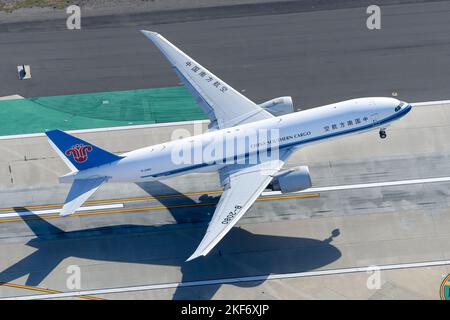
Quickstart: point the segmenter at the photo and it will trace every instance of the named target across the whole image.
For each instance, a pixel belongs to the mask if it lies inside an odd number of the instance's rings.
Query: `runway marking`
[[[352,189],[380,187],[406,185],[427,183],[450,182],[450,177],[439,177],[435,178],[413,179],[387,182],[346,185],[322,187],[311,188],[290,194],[295,194],[315,192],[334,191]],[[85,204],[90,205],[105,203],[127,202],[169,198],[185,197],[201,195],[206,195],[219,194],[223,192],[223,190],[215,190],[211,191],[203,191],[180,194],[163,195],[151,196],[131,197],[86,201]],[[26,210],[58,207],[62,207],[62,204],[48,204],[44,205],[24,206]],[[268,191],[261,194],[264,196],[281,195],[282,193],[278,191]],[[0,212],[13,211],[15,209],[11,207],[0,208]]]
[[[437,100],[437,101],[419,102],[411,103],[412,106],[415,107],[431,106],[438,105],[445,105],[450,104],[450,100]]]
[[[64,293],[61,291],[53,290],[49,289],[45,289],[43,288],[30,286],[17,284],[11,283],[0,282],[0,286],[2,286],[16,288],[29,290],[42,292],[52,294],[59,294]],[[80,295],[76,297],[89,300],[106,300],[98,297],[94,297],[86,295]]]
[[[450,177],[439,177],[437,178],[433,178],[415,179],[373,183],[359,184],[322,187],[311,188],[289,194],[296,194],[316,192],[332,191],[367,188],[393,186],[427,183],[450,182]],[[211,191],[203,191],[180,194],[161,195],[153,196],[130,197],[98,200],[92,200],[84,202],[87,205],[92,205],[106,203],[127,202],[169,198],[185,197],[203,195],[221,194],[224,190],[215,190]],[[62,204],[48,204],[44,205],[24,206],[25,210],[52,208],[62,207]],[[282,195],[281,191],[268,191],[262,193],[262,196]],[[6,208],[0,208],[0,212],[15,211],[11,206]]]
[[[219,202],[215,201],[216,202],[212,202],[194,203],[173,205],[165,206],[163,205],[150,207],[146,207],[128,208],[122,209],[101,211],[83,212],[73,214],[64,218],[85,216],[89,216],[105,214],[124,213],[132,213],[146,211],[153,211],[157,210],[177,208],[191,207],[210,206],[215,205]],[[263,198],[259,198],[255,201],[266,201],[279,200],[294,199],[305,198],[320,197],[320,194],[317,193],[313,194],[289,195],[282,196]],[[16,222],[25,220],[42,219],[49,219],[62,218],[58,215],[49,215],[43,216],[39,218],[32,215],[26,216],[28,217],[14,218],[0,219],[0,223],[12,222]]]
[[[272,280],[295,278],[309,277],[356,273],[367,272],[373,270],[373,266],[361,267],[333,269],[294,273],[275,274],[230,278],[184,282],[179,282],[155,284],[114,288],[97,289],[73,292],[57,293],[23,296],[7,297],[0,300],[30,300],[74,297],[90,295],[108,294],[154,290],[169,289],[210,285],[217,285],[238,283],[247,282],[254,282]],[[394,264],[377,266],[380,271],[417,268],[450,265],[450,260],[441,260],[439,261],[433,261],[412,263]]]
[[[19,217],[38,215],[52,214],[56,213],[60,213],[61,209],[40,210],[36,211],[28,210],[28,208],[25,208],[17,207],[15,211],[17,212],[5,213],[0,213],[0,218]],[[123,203],[121,204],[114,204],[94,206],[90,206],[80,207],[80,208],[75,211],[77,212],[89,211],[96,210],[109,209],[122,208],[124,207]]]
[[[450,177],[439,177],[437,178],[430,178],[418,179],[402,180],[386,182],[369,183],[361,184],[346,185],[323,187],[319,187],[306,189],[295,193],[312,192],[319,192],[334,191],[354,189],[359,189],[379,187],[385,187],[407,185],[420,184],[431,183],[446,182],[450,182]],[[265,196],[278,195],[282,193],[278,191],[270,191],[268,192],[263,192],[262,195]]]
[[[165,195],[149,196],[133,197],[119,198],[99,200],[94,200],[86,201],[85,204],[88,205],[104,203],[128,202],[137,201],[142,201],[147,200],[169,198],[186,197],[200,195],[205,195],[218,194],[223,192],[223,190],[216,190],[212,191],[207,191],[178,194]],[[44,205],[40,205],[24,206],[25,210],[34,209],[40,209],[58,207],[62,207],[62,204],[46,204]],[[0,208],[0,212],[13,211],[16,209],[12,207],[7,207],[5,208]]]
[[[257,201],[265,201],[313,197],[319,197],[321,192],[334,191],[380,187],[387,187],[418,184],[450,182],[450,176],[442,177],[418,179],[400,180],[394,181],[359,184],[331,186],[311,188],[288,194],[283,194],[279,191],[273,191],[263,192],[262,196],[270,198],[258,198]],[[83,216],[118,213],[124,213],[146,211],[151,211],[165,209],[201,206],[208,206],[217,204],[217,202],[203,202],[205,203],[184,204],[168,206],[160,206],[122,209],[118,210],[113,210],[89,212],[82,212],[76,213],[70,216]],[[219,194],[223,192],[222,190],[216,190],[212,191],[196,192],[182,194],[178,194],[154,196],[148,196],[112,199],[106,200],[95,200],[86,202],[86,204],[137,201],[166,198],[174,198],[188,196]],[[48,204],[50,205],[29,206],[24,208],[31,211],[30,209],[52,207],[61,206],[61,204]],[[8,219],[0,219],[0,223],[21,221],[21,218],[10,218]],[[47,214],[44,219],[60,218],[59,215],[52,216]],[[78,211],[89,211],[95,209],[87,207],[83,207]],[[0,211],[9,211],[14,210],[14,208],[2,208]],[[6,214],[0,214],[0,217],[7,217]],[[33,216],[29,213],[29,219],[33,219]],[[19,215],[16,212],[11,214]],[[100,206],[94,208],[101,209]]]

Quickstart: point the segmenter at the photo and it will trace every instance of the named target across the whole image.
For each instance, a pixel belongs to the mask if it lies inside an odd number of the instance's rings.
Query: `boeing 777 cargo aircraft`
[[[294,150],[310,144],[342,136],[378,129],[381,139],[386,137],[385,128],[392,122],[401,118],[411,110],[411,105],[393,98],[365,98],[355,99],[294,113],[291,97],[277,98],[259,105],[251,101],[176,47],[157,32],[141,31],[145,36],[153,42],[170,62],[174,70],[210,119],[209,131],[204,134],[143,148],[118,155],[109,152],[59,130],[51,130],[46,133],[52,146],[72,171],[61,177],[60,181],[73,183],[60,214],[64,216],[74,213],[104,182],[145,182],[193,172],[218,171],[221,184],[224,190],[203,240],[188,261],[208,253],[230,230],[246,212],[266,188],[286,193],[304,190],[311,186],[310,174],[306,165],[281,171],[283,165]]]

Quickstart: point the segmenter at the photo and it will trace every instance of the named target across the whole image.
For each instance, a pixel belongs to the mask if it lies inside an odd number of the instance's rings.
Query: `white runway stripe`
[[[345,185],[322,187],[311,188],[293,193],[312,193],[329,191],[333,191],[379,187],[383,187],[407,185],[446,182],[450,182],[450,177],[439,177],[435,178],[415,179],[372,183],[361,184]],[[52,214],[59,213],[62,209],[46,209],[48,210],[25,211],[19,214],[15,212],[0,213],[0,218],[6,218],[22,216],[33,215],[33,214],[37,215]],[[119,204],[112,204],[93,206],[80,207],[76,212],[83,211],[122,208],[124,207],[123,203]],[[268,191],[262,193],[262,196],[273,196],[282,194],[278,191]]]
[[[223,284],[230,284],[244,282],[250,282],[294,278],[330,275],[367,272],[375,269],[372,265],[367,267],[362,267],[322,270],[296,273],[274,274],[233,278],[218,279],[197,281],[155,284],[136,286],[113,288],[90,290],[51,294],[45,294],[22,296],[3,298],[1,300],[31,300],[57,298],[62,298],[75,297],[83,295],[94,295],[142,291],[164,289],[183,287],[188,287]],[[430,267],[450,265],[450,260],[443,260],[439,261],[435,261],[411,263],[384,265],[376,267],[381,271],[386,270],[406,269],[426,267]]]
[[[5,218],[36,215],[55,214],[59,214],[61,210],[61,208],[57,208],[59,209],[55,209],[37,210],[36,211],[32,210],[19,212],[14,212],[0,213],[0,218]],[[75,211],[78,212],[95,210],[110,209],[122,208],[124,207],[123,203],[119,203],[121,204],[111,204],[105,205],[89,206],[81,207]]]
[[[435,101],[419,102],[412,103],[410,104],[414,107],[430,106],[439,105],[445,105],[450,104],[450,100],[439,100]]]
[[[383,187],[396,186],[407,185],[420,184],[431,183],[446,182],[450,182],[450,177],[440,177],[436,178],[414,179],[408,180],[404,180],[385,182],[370,183],[360,184],[346,185],[323,187],[319,187],[306,189],[295,193],[307,193],[316,192],[333,191],[354,189],[358,189],[378,187]],[[279,191],[270,191],[261,193],[264,196],[268,196],[279,195],[282,193]]]

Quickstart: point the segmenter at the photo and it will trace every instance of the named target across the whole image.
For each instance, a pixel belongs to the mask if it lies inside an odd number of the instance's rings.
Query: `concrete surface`
[[[184,262],[200,241],[220,193],[216,174],[190,175],[158,183],[105,185],[91,199],[92,204],[123,203],[123,211],[97,210],[62,219],[50,214],[37,218],[1,218],[1,212],[27,212],[26,206],[44,206],[33,210],[48,208],[64,200],[68,187],[57,183],[57,176],[68,172],[63,163],[52,151],[43,137],[0,140],[0,207],[9,209],[0,209],[0,281],[29,287],[0,286],[0,297],[14,297],[46,293],[38,288],[66,292],[75,291],[67,286],[67,268],[74,264],[81,269],[81,291],[149,285],[154,289],[93,296],[110,299],[154,298],[195,299],[323,298],[328,299],[439,299],[439,283],[449,271],[450,247],[449,183],[445,182],[320,192],[309,197],[289,194],[258,201],[239,223],[207,257],[188,263]],[[82,32],[70,32],[57,27],[59,22],[46,21],[35,24],[0,24],[0,70],[2,77],[1,95],[20,94],[25,97],[174,85],[179,82],[157,51],[135,31],[144,27],[161,32],[228,82],[257,102],[284,95],[292,95],[297,106],[304,108],[358,96],[389,95],[395,91],[399,98],[409,101],[446,99],[450,88],[446,71],[450,47],[448,41],[450,3],[436,2],[382,7],[382,31],[370,31],[365,28],[365,7],[283,14],[280,10],[252,16],[196,16],[189,22],[154,25],[163,20],[144,21],[148,16],[99,19],[97,24],[90,22]],[[449,156],[450,105],[436,104],[414,108],[407,117],[389,127],[387,140],[379,140],[377,132],[366,133],[305,148],[292,156],[287,165],[309,165],[315,187],[450,176]],[[120,152],[168,140],[175,128],[194,131],[194,125],[179,124],[175,126],[89,133],[79,133],[80,137],[114,152]],[[430,266],[382,271],[382,288],[370,291],[366,285],[368,274],[363,272],[269,280],[268,276],[393,264],[400,265],[419,262]],[[15,66],[21,63],[32,64],[33,80],[19,83],[15,79]],[[166,285],[228,279],[227,283],[173,288]],[[234,282],[229,278],[258,276],[258,281]]]
[[[217,178],[214,174],[194,174],[158,183],[104,185],[91,201],[110,199],[105,203],[123,203],[126,210],[122,212],[104,210],[62,219],[50,215],[30,220],[26,218],[0,219],[0,281],[68,292],[66,285],[68,265],[78,265],[82,272],[82,290],[87,290],[220,279],[383,265],[450,260],[450,219],[448,182],[320,192],[319,196],[290,198],[288,194],[270,200],[258,201],[233,230],[207,257],[189,263],[183,262],[193,251],[201,239],[220,193]],[[407,116],[389,127],[387,140],[380,140],[376,131],[307,147],[293,155],[287,166],[305,164],[310,166],[314,187],[450,176],[449,156],[450,148],[445,142],[450,130],[450,104],[415,107]],[[450,270],[448,264],[432,267],[381,271],[382,287],[371,291],[366,285],[367,273],[344,274],[211,285],[97,295],[109,299],[149,298],[154,299],[222,299],[348,298],[353,299],[439,299],[439,283]],[[66,172],[64,165],[53,153],[41,136],[27,139],[0,140],[0,146],[5,156],[1,168],[11,166],[13,184],[8,170],[2,174],[0,199],[3,207],[15,206],[10,211],[23,212],[24,205],[44,205],[63,201],[68,188],[56,184],[57,176]],[[166,140],[174,127],[89,133],[79,136],[114,151],[126,151],[135,147]],[[0,286],[0,297],[35,295],[35,291]],[[148,195],[169,195],[153,198]]]

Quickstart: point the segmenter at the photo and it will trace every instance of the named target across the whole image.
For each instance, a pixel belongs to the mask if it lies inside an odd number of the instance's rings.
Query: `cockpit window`
[[[403,102],[401,103],[395,108],[395,112],[398,112],[404,104]]]

